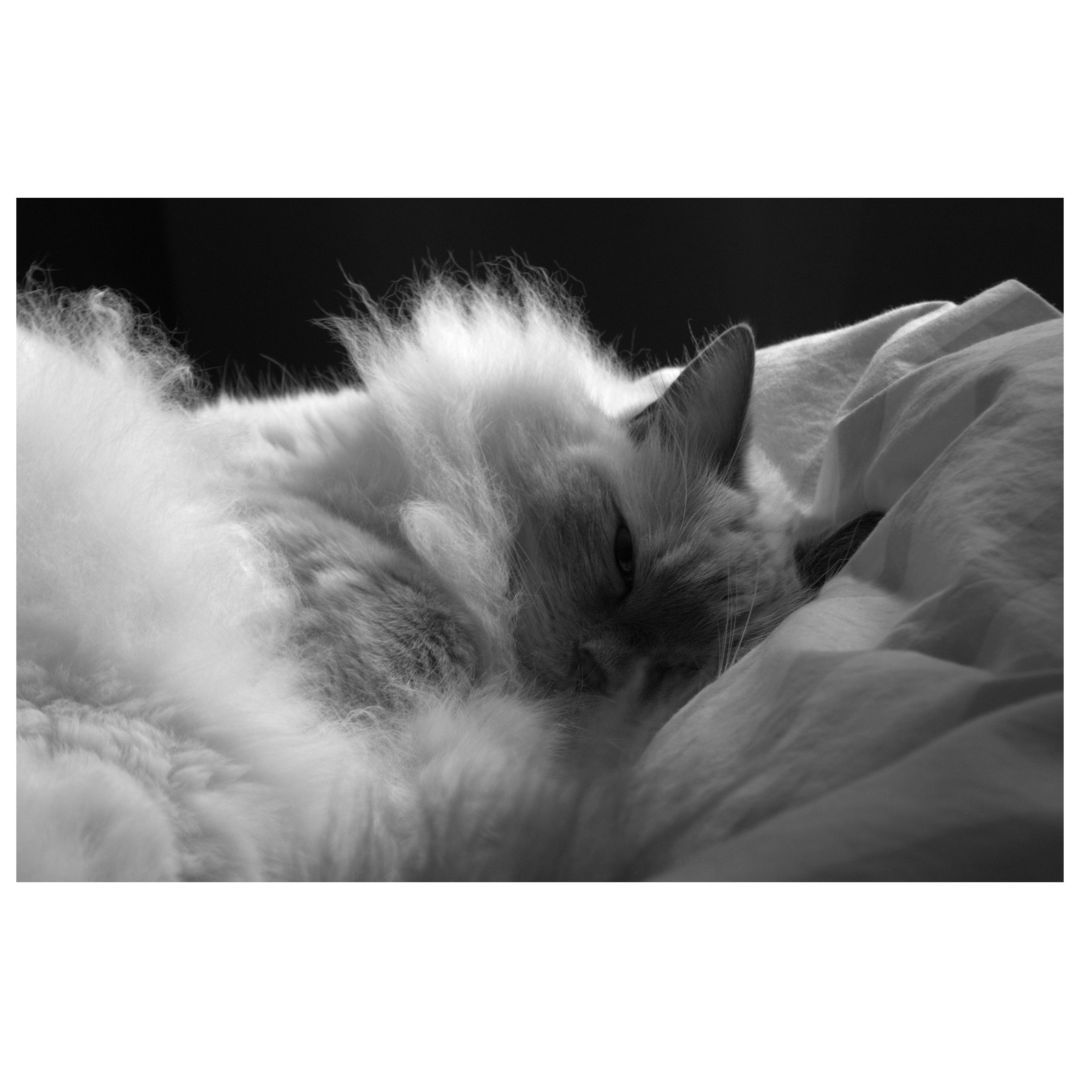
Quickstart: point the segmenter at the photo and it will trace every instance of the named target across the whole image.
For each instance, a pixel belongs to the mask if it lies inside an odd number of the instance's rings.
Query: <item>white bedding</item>
[[[755,392],[756,437],[788,477],[805,516],[801,535],[819,535],[870,509],[888,512],[846,568],[807,606],[678,714],[651,745],[639,774],[642,809],[658,837],[649,874],[666,879],[971,879],[1061,878],[1063,773],[1062,316],[1019,282],[1006,282],[962,304],[922,303],[843,329],[760,351]]]
[[[630,814],[650,843],[626,874],[663,879],[1054,879],[1062,876],[1062,317],[1019,282],[1007,282],[961,305],[922,303],[840,330],[760,351],[753,408],[756,440],[788,479],[803,515],[801,537],[815,538],[870,510],[888,511],[856,555],[816,598],[693,700],[661,730],[632,775]],[[380,877],[357,853],[375,780],[349,738],[322,724],[270,634],[281,598],[257,546],[222,504],[192,443],[190,416],[163,408],[129,362],[102,352],[98,369],[31,342],[19,384],[20,497],[19,876],[25,878]],[[150,696],[133,701],[113,665]]]

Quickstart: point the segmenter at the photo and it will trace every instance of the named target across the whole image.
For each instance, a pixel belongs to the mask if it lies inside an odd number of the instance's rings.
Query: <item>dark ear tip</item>
[[[731,327],[721,335],[721,340],[729,341],[731,345],[753,354],[756,346],[755,337],[752,329],[747,323],[740,323]]]
[[[718,360],[726,356],[735,355],[753,363],[756,349],[754,335],[750,326],[744,322],[734,325],[712,338],[701,350],[695,359],[706,358]]]

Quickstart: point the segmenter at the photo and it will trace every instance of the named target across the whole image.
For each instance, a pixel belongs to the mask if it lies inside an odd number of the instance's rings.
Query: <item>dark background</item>
[[[124,290],[160,317],[214,385],[281,385],[283,370],[308,385],[343,366],[338,346],[311,320],[347,310],[346,274],[378,297],[431,261],[472,269],[485,260],[513,254],[554,273],[584,304],[595,330],[643,367],[680,357],[692,338],[742,319],[752,324],[762,345],[852,322],[897,305],[928,299],[962,300],[1006,278],[1017,277],[1061,309],[1063,302],[1063,200],[172,200],[21,200],[17,203],[17,269],[20,282],[33,264],[49,270],[54,285],[77,289],[103,285]]]

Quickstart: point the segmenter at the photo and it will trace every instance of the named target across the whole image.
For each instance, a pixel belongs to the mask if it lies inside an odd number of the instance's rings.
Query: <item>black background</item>
[[[312,320],[347,309],[346,274],[378,297],[431,261],[473,269],[484,261],[512,254],[552,272],[583,302],[595,330],[643,367],[680,357],[692,338],[743,319],[752,324],[762,345],[856,321],[890,307],[927,299],[962,300],[1006,278],[1017,277],[1061,309],[1063,302],[1063,200],[1010,200],[371,200],[52,200],[22,199],[16,204],[19,282],[34,264],[49,270],[54,285],[77,289],[105,285],[131,294],[171,329],[212,385],[280,385],[283,371],[307,384],[342,367],[340,350]]]

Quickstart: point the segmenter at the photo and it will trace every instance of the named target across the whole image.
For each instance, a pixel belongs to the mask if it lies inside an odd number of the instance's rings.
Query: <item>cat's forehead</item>
[[[692,558],[730,546],[747,527],[754,508],[754,497],[725,483],[714,472],[681,459],[675,451],[638,446],[623,433],[569,446],[547,459],[535,462],[532,480],[519,490],[518,501],[527,516],[547,523],[552,529],[547,538],[558,546],[569,543],[599,544],[605,553],[612,532],[621,519],[630,526],[640,555]]]
[[[676,448],[652,444],[634,447],[626,457],[620,480],[628,510],[644,524],[660,530],[664,526],[692,527],[706,532],[728,529],[739,529],[752,512],[755,500],[748,493],[732,486],[705,464],[689,459]]]
[[[526,501],[540,502],[563,513],[607,513],[620,503],[620,454],[609,446],[598,443],[579,443],[564,448],[547,459],[534,462],[534,475],[539,482],[526,486],[522,493]]]

